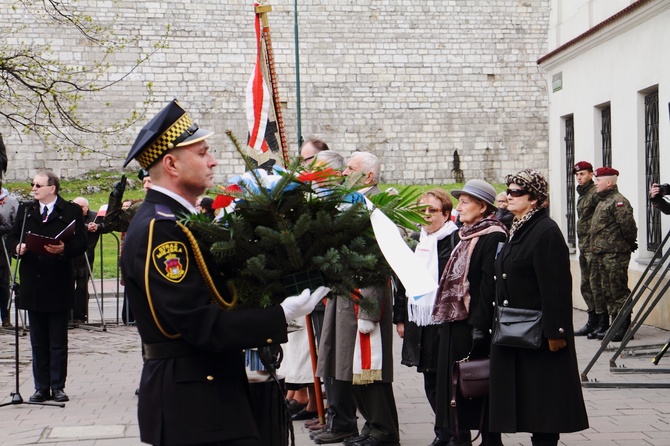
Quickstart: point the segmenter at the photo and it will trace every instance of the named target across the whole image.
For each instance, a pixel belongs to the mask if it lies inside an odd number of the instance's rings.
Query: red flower
[[[324,168],[326,169],[312,171],[310,172],[306,171],[301,173],[297,176],[297,180],[301,182],[308,182],[317,181],[317,182],[325,180],[336,175],[337,172],[331,168]]]
[[[236,194],[242,192],[242,189],[236,184],[232,184],[223,189],[223,193],[216,196],[213,202],[212,207],[214,209],[218,209],[227,207],[233,202],[236,197]]]

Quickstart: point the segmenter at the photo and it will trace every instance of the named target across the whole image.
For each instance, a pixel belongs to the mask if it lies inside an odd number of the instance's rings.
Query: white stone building
[[[650,209],[647,199],[648,188],[653,182],[670,183],[670,124],[668,111],[670,102],[670,0],[552,0],[548,51],[538,62],[547,82],[549,102],[549,178],[551,189],[551,215],[558,221],[570,243],[575,244],[575,204],[577,199],[571,165],[585,159],[596,167],[611,166],[620,172],[618,184],[620,192],[630,200],[635,212],[639,248],[632,256],[628,281],[632,289],[646,268],[654,251],[670,228],[670,218]],[[670,329],[670,302],[663,298],[648,320],[655,325]],[[573,286],[576,305],[583,306],[579,291],[579,268],[576,252],[573,256]]]
[[[547,52],[546,39],[549,21],[549,0],[518,1],[500,0],[474,1],[358,0],[271,0],[270,26],[289,146],[295,155],[298,149],[294,29],[294,3],[298,4],[302,137],[318,136],[345,156],[356,150],[370,150],[383,159],[382,181],[426,184],[451,182],[455,179],[454,151],[458,151],[463,178],[483,178],[498,182],[509,172],[528,166],[547,169],[547,99],[545,83],[535,61]],[[245,89],[254,61],[253,0],[145,1],[111,0],[81,0],[62,4],[75,5],[103,24],[112,24],[120,35],[139,35],[145,47],[157,42],[170,24],[167,45],[116,87],[82,104],[88,117],[105,123],[121,119],[142,108],[147,83],[152,82],[155,93],[150,115],[176,96],[198,123],[217,132],[211,142],[220,161],[218,182],[243,168],[224,132],[230,128],[243,142],[247,134],[244,112]],[[13,134],[4,121],[0,123],[10,155],[9,179],[29,180],[37,168],[50,167],[63,177],[73,177],[94,169],[118,170],[141,124],[132,127],[116,145],[104,150],[95,135],[86,138],[91,152],[83,157],[55,151],[28,135]],[[9,45],[20,43],[50,44],[59,60],[82,65],[96,56],[81,36],[39,21],[22,9],[19,2],[0,0],[0,17]],[[131,47],[110,57],[112,80],[127,72],[141,52]]]

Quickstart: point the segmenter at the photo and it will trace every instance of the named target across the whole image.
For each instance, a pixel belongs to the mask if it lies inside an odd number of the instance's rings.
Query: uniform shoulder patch
[[[618,207],[622,207],[624,206],[624,202],[622,201],[620,201],[616,203],[617,208]]]
[[[188,268],[188,255],[187,246],[183,243],[179,241],[170,241],[161,244],[153,249],[151,256],[154,265],[159,274],[169,281],[176,283],[181,282],[186,275]]]
[[[171,209],[170,207],[158,203],[155,207],[155,214],[154,216],[156,220],[163,220],[176,221],[177,217]]]

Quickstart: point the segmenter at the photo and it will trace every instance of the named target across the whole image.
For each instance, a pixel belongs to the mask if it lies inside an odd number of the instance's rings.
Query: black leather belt
[[[164,359],[197,355],[203,353],[203,351],[196,348],[182,340],[171,341],[171,342],[147,344],[143,344],[145,360]]]

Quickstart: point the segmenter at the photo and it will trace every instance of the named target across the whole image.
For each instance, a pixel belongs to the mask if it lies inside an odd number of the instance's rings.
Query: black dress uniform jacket
[[[491,345],[490,397],[490,429],[494,432],[516,432],[549,433],[574,432],[588,428],[588,421],[582,394],[575,349],[572,315],[572,286],[568,250],[562,234],[555,222],[549,218],[545,210],[540,210],[524,223],[497,255],[495,266],[497,300],[499,305],[506,303],[511,307],[542,310],[543,340],[541,347],[535,350]],[[555,352],[549,350],[547,338],[564,338],[567,343],[566,347]]]
[[[74,297],[74,283],[72,259],[83,254],[87,247],[86,229],[83,220],[81,207],[76,204],[66,201],[58,195],[53,210],[47,220],[43,224],[38,202],[34,200],[20,205],[11,233],[8,235],[7,246],[9,253],[14,254],[20,240],[24,241],[21,232],[25,218],[24,232],[30,232],[54,238],[74,220],[75,224],[75,233],[73,238],[66,243],[62,255],[49,255],[28,251],[22,256],[19,271],[21,280],[18,295],[18,307],[30,311],[66,311],[72,308]]]
[[[225,311],[213,300],[186,234],[177,224],[177,220],[187,210],[174,200],[158,191],[150,190],[130,225],[125,239],[122,257],[122,269],[127,294],[141,338],[148,353],[158,345],[165,353],[164,357],[152,360],[150,354],[144,364],[140,384],[138,413],[141,441],[157,445],[176,445],[210,443],[258,436],[251,408],[242,348],[287,342],[285,316],[280,306],[259,310]],[[222,273],[217,272],[207,252],[202,252],[209,271],[221,293],[226,297]]]

